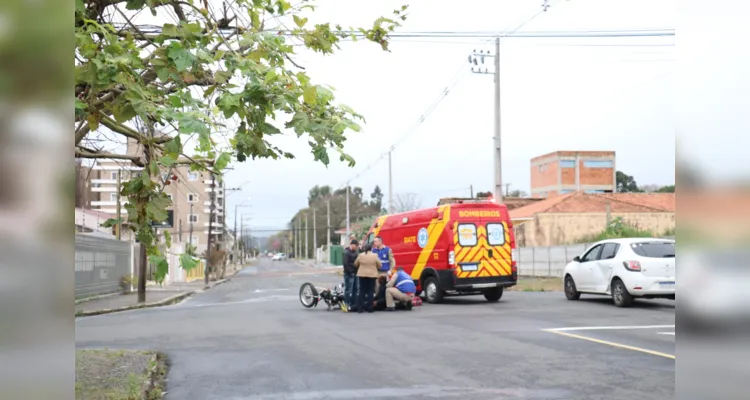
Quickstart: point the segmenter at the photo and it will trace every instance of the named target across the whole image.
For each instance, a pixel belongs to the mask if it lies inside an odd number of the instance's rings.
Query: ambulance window
[[[374,240],[374,233],[370,233],[367,237],[365,245],[366,244],[371,244]]]
[[[499,246],[505,244],[505,234],[504,225],[501,223],[487,223],[487,234],[488,244],[492,246]]]
[[[459,245],[463,247],[474,247],[477,243],[477,230],[475,224],[459,224],[458,229]]]

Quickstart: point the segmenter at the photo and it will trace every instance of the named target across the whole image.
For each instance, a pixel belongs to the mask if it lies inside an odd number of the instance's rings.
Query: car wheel
[[[425,287],[426,300],[430,303],[436,304],[442,301],[444,293],[439,287],[438,280],[434,277],[428,277],[425,281],[423,286]]]
[[[566,275],[564,283],[564,289],[565,295],[568,300],[579,300],[581,293],[577,291],[577,289],[573,279],[570,275]]]
[[[487,301],[491,302],[495,302],[499,301],[503,294],[503,287],[498,287],[487,290],[483,294]]]
[[[614,304],[618,307],[628,307],[632,305],[633,301],[633,297],[627,290],[623,282],[619,279],[615,279],[612,283],[612,297]]]

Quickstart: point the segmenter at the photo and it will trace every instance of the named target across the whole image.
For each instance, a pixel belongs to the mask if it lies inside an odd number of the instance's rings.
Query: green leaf
[[[215,163],[215,168],[219,170],[222,170],[226,168],[228,164],[231,160],[231,157],[229,153],[223,152],[225,153],[221,153]]]
[[[120,103],[116,103],[113,108],[113,115],[116,122],[121,123],[127,122],[136,116],[136,112],[131,103],[126,103],[124,104]]]
[[[155,279],[157,283],[162,283],[169,271],[169,266],[168,262],[164,256],[160,255],[153,255],[149,257],[149,262],[155,266]]]
[[[166,167],[169,167],[176,163],[176,159],[169,155],[164,155],[164,156],[160,158],[160,163]]]
[[[147,203],[147,213],[152,217],[153,221],[157,222],[161,222],[167,219],[168,215],[165,208],[160,207],[153,202]]]
[[[180,257],[180,262],[181,266],[184,270],[189,271],[198,266],[198,261],[187,253],[183,253]]]
[[[304,89],[303,96],[304,102],[308,104],[313,106],[316,104],[317,100],[317,90],[315,86],[309,86]]]
[[[116,225],[120,224],[124,221],[123,220],[122,218],[111,218],[102,223],[101,226],[106,228],[115,226]]]
[[[262,132],[265,134],[278,134],[282,132],[275,126],[267,122],[264,122],[262,126]]]
[[[143,186],[148,187],[149,187],[152,182],[148,173],[147,174],[147,170],[143,170],[142,172],[141,179]]]
[[[178,96],[174,95],[169,97],[169,101],[172,107],[176,108],[180,108],[184,106],[182,99]]]
[[[194,59],[194,55],[184,48],[179,43],[173,42],[170,46],[168,50],[168,57],[173,61],[178,72],[186,71],[192,64]]]
[[[131,10],[139,10],[143,8],[145,6],[146,2],[145,0],[127,0],[126,5],[126,9]]]
[[[294,15],[293,18],[296,25],[301,28],[307,23],[308,19],[309,18],[301,17]]]
[[[222,84],[227,82],[232,76],[232,72],[226,71],[217,71],[214,75],[214,80],[218,83]]]
[[[166,36],[173,37],[181,36],[176,25],[171,24],[167,23],[163,25],[161,33]]]
[[[181,153],[182,151],[182,147],[181,140],[179,135],[177,135],[171,140],[165,143],[164,148],[164,150],[168,153],[173,155],[177,155]]]
[[[261,23],[260,18],[258,13],[251,9],[250,8],[249,12],[251,19],[251,24],[252,28],[256,31],[260,29]]]
[[[149,164],[149,170],[150,174],[149,175],[154,177],[159,176],[159,169],[157,163],[157,162],[152,160]]]
[[[156,71],[157,76],[160,81],[165,82],[169,79],[170,74],[170,70],[166,67],[158,67],[157,66]]]
[[[172,237],[170,232],[165,230],[166,231],[163,231],[165,238],[166,246],[167,248],[171,248],[172,242]]]

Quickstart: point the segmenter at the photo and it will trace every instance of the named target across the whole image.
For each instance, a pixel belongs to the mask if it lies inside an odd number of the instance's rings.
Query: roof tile
[[[675,212],[676,206],[676,199],[674,193],[623,193],[591,194],[578,192],[558,196],[533,204],[509,211],[512,219],[530,218],[539,213],[587,213],[606,212],[608,203],[611,212],[620,213],[667,212]]]

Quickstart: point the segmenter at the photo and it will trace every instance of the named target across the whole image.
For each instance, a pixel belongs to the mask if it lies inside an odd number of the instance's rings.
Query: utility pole
[[[473,64],[471,72],[481,74],[488,74],[492,73],[494,77],[494,128],[493,145],[494,167],[495,176],[494,177],[494,198],[497,203],[503,203],[502,178],[501,139],[501,112],[500,71],[500,37],[495,37],[495,53],[481,51],[477,54],[476,49],[469,57],[469,62]],[[480,63],[483,64],[486,57],[493,57],[494,65],[494,71],[490,72],[485,68],[478,67]],[[474,66],[477,66],[476,71]]]
[[[348,238],[350,234],[350,203],[349,199],[350,191],[350,182],[347,182],[346,189],[346,237]]]
[[[192,241],[193,235],[193,221],[192,217],[193,213],[193,203],[190,203],[190,207],[189,224],[189,238],[188,242],[190,247],[194,246],[193,245]]]
[[[494,77],[494,98],[495,106],[494,113],[495,117],[494,126],[495,130],[494,137],[494,152],[495,174],[495,199],[498,204],[503,204],[502,181],[501,141],[501,103],[500,80],[500,39],[498,36],[495,40],[495,53],[494,62],[495,66]]]
[[[305,254],[305,258],[306,260],[309,255],[309,250],[308,231],[308,213],[305,213],[305,236],[304,234],[305,240],[305,244],[304,248]]]
[[[511,183],[506,183],[505,185],[504,183],[505,189],[505,195],[506,197],[510,197],[509,194],[509,188],[511,185]]]
[[[211,200],[209,220],[208,233],[208,241],[207,246],[208,250],[207,255],[206,269],[204,272],[204,281],[205,285],[209,285],[209,274],[213,266],[211,262],[214,251],[213,246],[212,234],[213,226],[214,213],[216,200],[217,191],[215,185],[215,174],[211,171]]]
[[[329,256],[330,258],[331,237],[331,233],[330,228],[331,230],[330,221],[330,200],[328,200],[327,203],[327,237],[326,235],[327,251],[329,252]]]
[[[470,197],[473,199],[474,198],[473,185],[470,185]]]
[[[316,210],[313,206],[313,242],[312,249],[313,247],[314,258],[316,258],[317,240],[316,219]]]
[[[118,170],[117,177],[117,185],[116,208],[116,218],[118,222],[115,227],[116,229],[116,236],[117,240],[121,240],[121,220],[120,222],[121,214],[121,170]]]
[[[389,205],[388,214],[392,214],[394,210],[394,205],[392,173],[392,153],[394,148],[392,146],[388,153],[388,163],[389,179],[388,177],[389,183]]]

